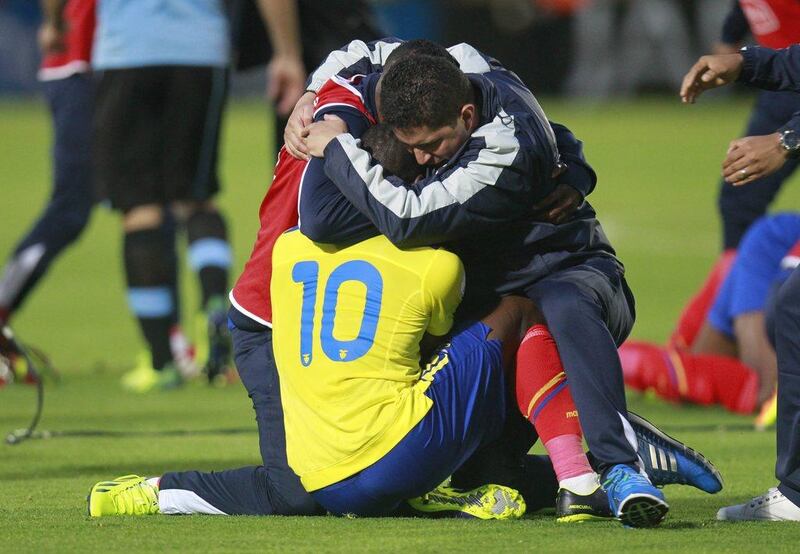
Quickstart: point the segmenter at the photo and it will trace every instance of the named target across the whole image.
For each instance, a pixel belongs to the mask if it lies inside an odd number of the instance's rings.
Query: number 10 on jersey
[[[330,273],[324,286],[320,336],[320,342],[324,355],[334,362],[348,362],[358,359],[367,353],[373,345],[381,308],[383,288],[383,280],[381,275],[373,265],[363,260],[352,260],[339,265]],[[312,363],[314,354],[313,350],[316,314],[317,294],[319,281],[319,263],[314,261],[304,261],[296,263],[292,270],[292,281],[303,284],[303,294],[301,312],[300,345],[300,361],[303,366],[308,366]],[[361,283],[366,287],[366,299],[357,336],[350,340],[337,340],[333,334],[339,297],[340,287],[349,280]]]

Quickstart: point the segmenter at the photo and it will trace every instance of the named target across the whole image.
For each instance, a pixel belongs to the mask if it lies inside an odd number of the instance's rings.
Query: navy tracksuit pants
[[[775,305],[774,330],[778,363],[778,399],[776,476],[780,482],[779,488],[783,494],[795,504],[800,506],[800,268],[797,268],[778,291]]]
[[[780,170],[745,187],[732,185],[721,181],[718,203],[723,223],[723,237],[724,249],[737,248],[745,232],[754,221],[764,215],[786,179],[792,174],[800,161],[796,160],[788,160]],[[746,129],[743,136],[767,135],[775,132],[800,111],[800,95],[794,92],[782,92],[760,91]]]
[[[557,345],[587,444],[596,461],[597,470],[601,473],[617,464],[634,465],[637,461],[634,433],[626,418],[627,410],[621,366],[617,348],[627,337],[635,320],[635,305],[633,296],[624,278],[624,270],[617,261],[606,257],[594,257],[579,265],[555,271],[529,288],[527,294],[540,308]]]
[[[54,136],[52,149],[53,169],[53,187],[50,199],[43,213],[19,243],[7,265],[4,277],[0,283],[0,310],[12,312],[17,309],[60,252],[78,238],[88,222],[94,197],[92,180],[91,133],[94,92],[94,83],[90,74],[76,74],[67,78],[43,82],[43,86],[52,116]]]
[[[160,502],[162,510],[168,513],[203,513],[235,515],[313,515],[323,511],[303,488],[299,478],[290,468],[287,461],[285,431],[277,369],[274,362],[272,346],[272,331],[249,320],[234,309],[230,309],[230,325],[237,370],[253,404],[258,428],[262,465],[209,473],[196,471],[165,473],[160,482]]]
[[[160,480],[159,504],[163,513],[172,514],[200,513],[222,515],[315,515],[325,512],[303,488],[298,476],[288,467],[284,423],[277,370],[272,353],[272,331],[252,322],[232,308],[230,317],[236,367],[254,406],[259,434],[259,441],[263,465],[211,472],[190,471],[165,473]],[[496,443],[478,451],[466,465],[461,484],[471,488],[488,482],[516,487],[522,493],[530,511],[552,506],[557,488],[556,478],[548,457],[525,455],[536,438],[531,425],[521,418],[514,407],[515,420],[511,419]],[[501,449],[507,450],[507,455],[499,455]]]

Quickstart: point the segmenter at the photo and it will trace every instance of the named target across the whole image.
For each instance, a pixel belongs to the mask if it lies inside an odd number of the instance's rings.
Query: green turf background
[[[0,552],[131,551],[404,551],[684,552],[799,551],[800,526],[789,524],[723,524],[712,521],[717,507],[742,500],[773,485],[774,435],[750,431],[749,420],[714,409],[678,408],[651,399],[631,398],[632,407],[705,452],[718,464],[726,479],[726,490],[714,497],[676,486],[666,490],[673,511],[660,530],[627,532],[612,524],[557,526],[548,515],[508,523],[402,520],[344,520],[329,518],[256,518],[170,517],[88,520],[83,497],[94,481],[127,473],[157,474],[166,469],[220,469],[259,461],[248,400],[239,385],[217,390],[195,385],[176,392],[134,398],[118,388],[119,373],[133,365],[142,345],[125,303],[118,222],[109,211],[98,209],[80,242],[61,258],[15,320],[19,334],[46,349],[65,375],[61,386],[50,386],[42,428],[162,431],[166,430],[211,431],[197,435],[120,438],[61,438],[10,447],[0,444]],[[585,143],[586,154],[600,176],[591,200],[628,270],[628,278],[637,298],[638,317],[634,337],[664,341],[686,298],[704,276],[720,246],[715,201],[719,168],[728,142],[741,131],[750,103],[748,99],[708,102],[689,108],[672,99],[582,105],[546,100],[542,103],[552,119],[567,124]],[[43,103],[2,101],[0,109],[0,255],[5,256],[49,195],[49,121]],[[227,213],[236,256],[236,273],[248,256],[258,224],[257,210],[271,174],[270,118],[264,105],[254,101],[233,103],[227,114],[222,159],[224,193],[219,200]],[[34,404],[33,390],[15,385],[0,391],[0,433],[25,424]],[[191,316],[197,308],[197,289],[189,271],[182,271],[184,318],[191,333]],[[795,178],[780,196],[776,210],[800,206],[800,195]]]

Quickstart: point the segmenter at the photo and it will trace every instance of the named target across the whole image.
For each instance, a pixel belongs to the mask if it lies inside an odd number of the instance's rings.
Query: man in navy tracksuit
[[[463,260],[467,273],[466,306],[472,306],[485,290],[499,295],[523,294],[537,302],[556,341],[587,440],[602,472],[612,510],[625,521],[634,512],[643,521],[628,521],[634,525],[656,525],[669,509],[662,494],[638,471],[635,441],[627,419],[621,369],[616,349],[629,333],[634,317],[633,297],[624,280],[624,272],[590,205],[585,202],[561,224],[537,221],[531,207],[554,191],[562,164],[555,132],[531,93],[516,76],[485,57],[486,72],[463,74],[445,60],[419,57],[400,61],[382,74],[367,75],[356,88],[373,115],[394,127],[396,136],[415,152],[418,163],[433,167],[426,178],[413,184],[383,177],[383,168],[373,161],[341,122],[325,121],[310,129],[307,141],[311,155],[324,155],[326,174],[342,194],[384,234],[401,247],[444,243]],[[300,228],[314,240],[344,239],[338,212],[324,207],[337,205],[324,194],[301,190]],[[331,57],[311,79],[312,86],[322,71],[341,70],[357,48],[351,46]],[[371,60],[385,59],[379,42],[365,52],[366,58],[354,62],[362,73]],[[569,166],[588,166],[582,156],[580,142],[576,140]],[[320,207],[303,212],[304,198],[316,198]]]
[[[800,41],[800,3],[783,0],[767,0],[766,4],[770,5],[771,10],[760,10],[749,2],[735,0],[723,25],[721,40],[724,46],[734,48],[742,43],[749,32],[759,45],[771,48],[783,48]],[[720,182],[719,207],[723,224],[723,250],[736,249],[744,233],[754,221],[763,215],[783,184],[792,174],[797,166],[797,160],[788,160],[780,170],[761,179],[757,187],[737,187],[725,181]],[[744,136],[753,136],[772,133],[787,121],[800,107],[800,96],[780,90],[765,89],[759,92],[745,131]]]
[[[800,271],[796,269],[777,293],[774,318],[774,332],[778,362],[777,453],[776,474],[780,485],[746,503],[720,509],[716,517],[725,520],[781,520],[800,521],[800,407]],[[685,77],[681,93],[685,102],[692,102],[704,90],[736,81],[752,85],[767,90],[800,92],[800,46],[792,46],[781,51],[758,47],[747,48],[736,54],[702,57]],[[772,175],[800,155],[800,112],[796,112],[776,133],[745,138],[739,154],[729,154],[723,165],[726,176],[732,183],[745,184],[764,176]]]

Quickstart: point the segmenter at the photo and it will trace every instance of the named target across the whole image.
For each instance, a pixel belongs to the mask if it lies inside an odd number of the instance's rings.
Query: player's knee
[[[154,204],[150,204],[135,207],[127,211],[123,217],[123,227],[126,233],[158,228],[162,224],[164,217],[161,206]]]
[[[592,313],[591,303],[584,290],[572,283],[554,283],[547,294],[539,300],[540,306],[548,325],[552,329],[574,327],[577,319]]]

